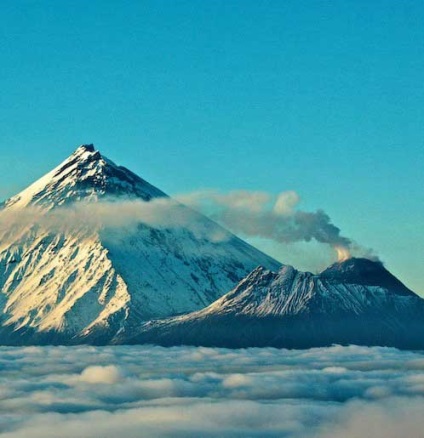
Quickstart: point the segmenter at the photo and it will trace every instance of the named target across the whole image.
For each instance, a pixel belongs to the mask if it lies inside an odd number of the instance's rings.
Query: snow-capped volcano
[[[147,201],[153,198],[166,196],[163,192],[148,183],[129,170],[116,164],[102,155],[91,145],[81,145],[74,153],[58,166],[15,196],[6,201],[5,206],[10,207],[21,208],[30,205],[35,205],[50,208],[72,202],[83,200],[87,201],[98,200],[106,196],[129,197],[137,197]]]
[[[378,262],[353,258],[333,265],[320,274],[298,271],[290,266],[283,266],[276,272],[259,266],[231,291],[204,309],[187,315],[144,324],[132,342],[154,342],[166,345],[186,344],[228,347],[251,347],[268,346],[294,348],[330,345],[334,343],[344,344],[385,345],[403,348],[424,348],[424,300],[408,289]]]
[[[117,165],[96,151],[92,145],[83,145],[60,165],[20,193],[4,203],[0,216],[0,308],[4,342],[13,343],[35,339],[45,342],[67,342],[72,338],[100,339],[105,342],[118,332],[130,331],[143,320],[185,313],[203,308],[221,296],[256,266],[263,265],[271,269],[278,269],[279,263],[226,231],[209,219],[183,206],[178,205],[178,213],[185,212],[182,226],[155,226],[142,220],[135,227],[123,227],[119,220],[123,213],[123,207],[132,201],[150,205],[160,201],[167,202],[170,198],[164,193],[125,168]],[[96,204],[106,208],[108,216],[118,220],[99,227],[93,226],[92,219]],[[226,236],[218,240],[212,236]],[[104,200],[114,202],[103,205]]]

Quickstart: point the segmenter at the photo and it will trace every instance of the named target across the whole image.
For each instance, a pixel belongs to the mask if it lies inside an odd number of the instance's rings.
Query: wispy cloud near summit
[[[0,231],[5,235],[18,232],[22,228],[35,224],[53,231],[63,231],[76,228],[94,229],[118,228],[131,233],[140,223],[156,228],[185,228],[199,236],[219,241],[229,239],[231,235],[224,230],[217,227],[207,227],[204,221],[201,221],[195,211],[202,213],[214,220],[234,233],[243,237],[255,237],[264,238],[283,244],[314,241],[331,246],[335,250],[340,258],[348,257],[352,251],[371,257],[371,253],[365,250],[341,233],[340,228],[333,223],[329,215],[321,209],[311,212],[299,209],[300,197],[295,191],[285,191],[275,195],[261,191],[236,190],[225,193],[213,190],[204,190],[175,196],[175,200],[171,198],[156,198],[150,201],[119,198],[108,198],[98,202],[80,202],[47,211],[35,206],[30,206],[23,209],[6,209],[0,213]]]

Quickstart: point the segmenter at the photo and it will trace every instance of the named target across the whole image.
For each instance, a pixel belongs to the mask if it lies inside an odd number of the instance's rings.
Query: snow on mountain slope
[[[275,316],[308,314],[312,313],[330,315],[336,313],[351,313],[359,315],[371,311],[379,309],[389,303],[393,305],[396,310],[402,310],[404,304],[410,302],[407,297],[414,298],[418,297],[385,269],[381,263],[359,258],[352,258],[342,262],[336,263],[318,275],[307,272],[300,272],[290,266],[284,266],[277,272],[273,272],[261,267],[256,269],[231,292],[220,299],[209,307],[209,311],[216,312],[262,316]],[[374,278],[368,281],[365,272],[373,272]],[[385,286],[391,284],[392,288]]]
[[[30,327],[43,331],[54,330],[73,333],[126,308],[131,298],[126,285],[122,278],[115,271],[105,249],[96,235],[82,231],[56,234],[44,229],[39,229],[35,226],[30,228],[16,241],[5,245],[3,240],[0,245],[0,277],[2,320],[3,325],[13,325],[16,329]]]
[[[231,291],[206,308],[190,314],[144,324],[132,342],[154,342],[166,345],[185,344],[232,347],[267,346],[298,348],[329,345],[333,343],[347,344],[352,343],[370,345],[389,345],[401,348],[424,348],[424,300],[403,285],[378,262],[354,258],[334,265],[317,275],[306,272],[300,272],[289,266],[283,266],[277,273],[259,266]]]
[[[21,208],[30,205],[36,205],[49,208],[80,200],[97,200],[105,196],[134,196],[148,201],[153,198],[166,196],[163,192],[148,183],[127,169],[114,163],[95,150],[93,145],[81,145],[74,153],[58,166],[24,190],[4,203],[6,207]]]
[[[118,332],[129,332],[143,320],[184,313],[203,308],[219,297],[259,264],[278,270],[279,263],[229,233],[205,217],[183,206],[177,207],[184,212],[184,226],[156,227],[142,221],[137,226],[125,227],[119,221],[127,202],[133,200],[141,203],[171,199],[162,192],[123,167],[118,166],[95,150],[91,144],[80,147],[63,163],[23,191],[5,202],[0,217],[0,276],[0,308],[4,342],[9,334],[14,340],[9,342],[30,342],[33,338],[45,342],[79,342],[80,338],[106,340]],[[100,204],[116,222],[97,226],[90,216]],[[85,221],[74,215],[82,210],[86,212]],[[218,239],[210,237],[220,235],[226,238]],[[108,204],[102,204],[103,200],[114,201]]]

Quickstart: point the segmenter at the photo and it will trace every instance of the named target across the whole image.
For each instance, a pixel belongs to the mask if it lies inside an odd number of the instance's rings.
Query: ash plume
[[[350,251],[354,245],[351,239],[341,234],[340,228],[333,224],[328,214],[320,209],[314,212],[303,211],[297,208],[300,201],[299,195],[293,191],[286,191],[274,196],[268,193],[259,191],[233,191],[226,194],[214,191],[203,191],[182,196],[178,198],[181,202],[206,214],[213,219],[227,227],[233,232],[243,234],[244,236],[270,239],[279,243],[290,243],[315,240],[321,243],[330,245],[337,253],[340,261],[350,257]]]

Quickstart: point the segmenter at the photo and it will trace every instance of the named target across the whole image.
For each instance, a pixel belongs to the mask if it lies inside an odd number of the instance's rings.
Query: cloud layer
[[[422,436],[424,400],[424,354],[386,348],[338,347],[300,351],[265,349],[232,350],[188,347],[165,348],[149,346],[80,347],[56,347],[0,348],[0,436],[9,438],[32,437],[36,438],[61,437],[178,437],[236,437],[240,436],[275,437],[317,437],[321,438],[371,436],[375,437]]]

